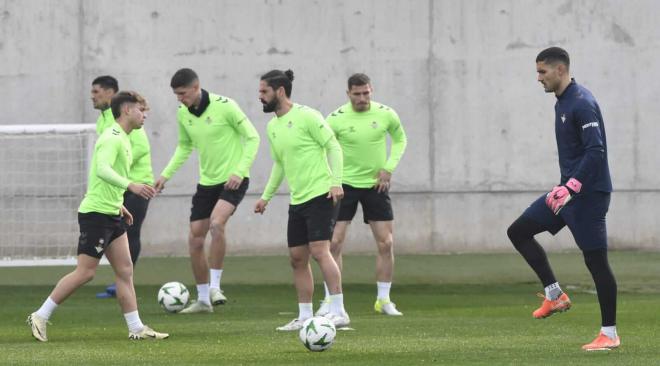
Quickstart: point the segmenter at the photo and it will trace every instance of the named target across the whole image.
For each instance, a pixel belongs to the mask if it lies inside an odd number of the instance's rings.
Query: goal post
[[[27,261],[46,263],[50,261],[60,263],[62,259],[73,258],[76,254],[78,234],[77,208],[85,193],[88,178],[87,176],[96,137],[95,124],[49,124],[47,125],[0,125],[0,266],[13,265],[23,265]]]

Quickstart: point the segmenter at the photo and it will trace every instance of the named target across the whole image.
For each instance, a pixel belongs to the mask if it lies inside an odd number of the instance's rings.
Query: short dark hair
[[[547,63],[554,64],[558,62],[562,63],[566,65],[567,69],[570,67],[570,60],[569,55],[567,51],[559,47],[551,47],[542,51],[538,54],[536,58],[536,62],[542,62]]]
[[[294,74],[292,70],[289,69],[285,71],[277,70],[272,70],[261,76],[261,80],[265,81],[270,87],[276,90],[280,87],[284,87],[285,93],[287,97],[291,97],[292,86],[292,82],[294,79]]]
[[[348,78],[348,90],[350,90],[353,86],[357,86],[370,85],[371,83],[370,79],[366,74],[362,73],[355,73]]]
[[[176,73],[172,76],[170,85],[173,89],[181,87],[185,87],[189,86],[199,79],[197,74],[192,69],[188,68],[182,68],[175,72]]]
[[[121,113],[121,109],[124,104],[128,103],[132,103],[139,104],[141,100],[144,102],[144,98],[141,97],[138,93],[131,91],[121,91],[114,95],[111,100],[111,108],[113,116],[116,119],[120,117]]]
[[[104,76],[99,76],[94,79],[91,86],[98,85],[104,89],[113,89],[114,93],[118,92],[119,88],[117,79],[112,76],[108,75],[102,75]]]

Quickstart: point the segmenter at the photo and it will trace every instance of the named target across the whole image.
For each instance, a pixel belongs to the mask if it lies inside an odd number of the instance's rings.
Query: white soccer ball
[[[336,330],[334,324],[327,318],[321,316],[317,316],[306,320],[303,324],[303,326],[299,333],[299,337],[304,346],[311,351],[318,352],[323,351],[331,347],[334,341],[336,334]]]
[[[190,293],[184,284],[175,281],[166,283],[161,287],[158,293],[158,302],[165,311],[175,313],[183,309],[187,305]]]

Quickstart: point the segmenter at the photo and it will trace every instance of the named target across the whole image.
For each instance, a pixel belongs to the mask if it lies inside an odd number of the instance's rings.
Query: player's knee
[[[290,256],[289,260],[290,262],[291,267],[295,269],[302,268],[306,267],[308,264],[308,258],[303,257],[299,256]]]
[[[384,255],[391,255],[393,250],[393,239],[391,238],[385,238],[387,239],[379,240],[377,242],[379,254]]]
[[[78,274],[78,279],[79,277],[80,282],[85,283],[90,282],[95,276],[95,269],[90,269],[84,268],[86,269],[79,269],[77,270]]]
[[[204,250],[204,247],[205,237],[203,237],[191,235],[189,238],[188,244],[189,248],[189,252],[193,252],[202,251]]]
[[[331,241],[330,250],[331,254],[334,256],[340,255],[342,253],[343,245],[343,238],[337,238],[333,237]]]
[[[212,219],[210,222],[210,231],[212,236],[215,237],[224,235],[225,231],[225,224],[226,223],[221,220],[217,219]]]

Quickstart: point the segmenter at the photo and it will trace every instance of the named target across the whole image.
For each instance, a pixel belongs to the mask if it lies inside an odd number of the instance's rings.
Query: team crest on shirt
[[[103,250],[104,239],[102,238],[100,238],[97,246],[95,246],[95,251],[96,249],[97,253],[101,253]]]
[[[378,123],[375,121],[373,121],[371,125],[373,129],[374,127],[374,129],[378,128]]]
[[[188,125],[191,126],[192,126],[192,120],[188,120]]]
[[[292,128],[293,124],[292,121],[289,121],[287,125],[288,128]]]
[[[561,118],[563,124],[564,123],[565,123],[566,118],[565,114],[562,114],[560,118]]]
[[[354,126],[350,126],[349,128],[349,132],[352,133],[356,132],[355,128]]]
[[[212,120],[210,116],[208,118],[207,116],[205,123],[206,121],[207,125],[210,125],[212,122]]]

